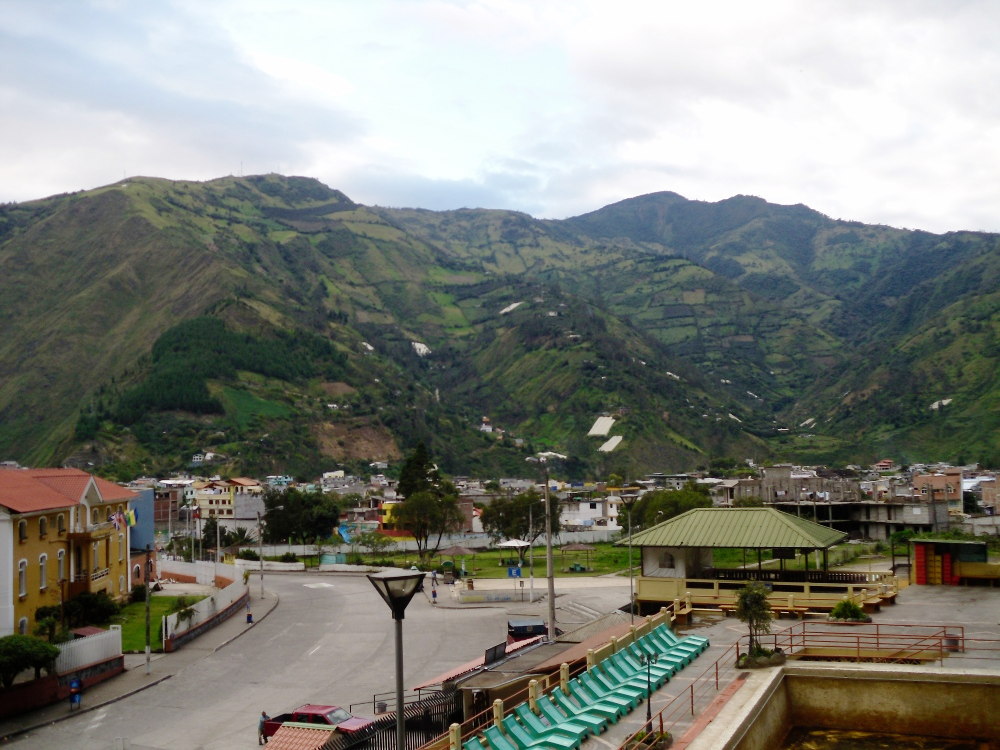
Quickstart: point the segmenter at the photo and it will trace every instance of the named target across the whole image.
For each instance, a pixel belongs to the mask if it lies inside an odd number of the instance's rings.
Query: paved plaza
[[[311,701],[352,706],[356,714],[372,715],[376,694],[393,690],[393,633],[390,613],[362,574],[269,574],[263,601],[251,586],[256,624],[247,626],[243,617],[234,617],[175,653],[153,655],[150,675],[146,675],[144,655],[126,655],[127,673],[86,691],[81,712],[70,715],[67,704],[57,704],[0,724],[0,735],[13,745],[34,748],[129,748],[136,750],[207,748],[222,750],[255,746],[256,717],[262,709],[274,714]],[[406,685],[413,685],[481,655],[486,647],[505,640],[507,614],[547,614],[546,601],[460,604],[441,586],[437,605],[432,604],[429,585],[405,612],[404,639]],[[1000,645],[1000,587],[904,587],[896,603],[874,615],[875,622],[962,626],[966,639],[989,639]],[[630,591],[627,576],[556,579],[557,621],[564,630],[626,605]],[[713,647],[653,696],[652,708],[657,711],[708,667],[747,630],[735,617],[697,612],[687,629],[710,638]],[[612,748],[645,720],[644,704],[608,733],[591,742],[592,747]],[[947,656],[948,667],[998,668],[1000,652]],[[502,579],[476,579],[476,589],[513,589],[514,582]],[[546,581],[535,579],[535,594],[542,598]],[[794,620],[776,620],[775,631],[796,624]]]

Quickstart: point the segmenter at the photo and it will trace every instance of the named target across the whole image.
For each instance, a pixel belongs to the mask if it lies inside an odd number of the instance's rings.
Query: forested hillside
[[[222,472],[303,474],[395,458],[425,440],[449,473],[525,474],[524,459],[533,449],[554,448],[571,456],[567,469],[577,477],[691,469],[726,457],[827,462],[940,459],[999,462],[997,236],[969,233],[938,235],[832,220],[804,206],[777,206],[745,195],[709,204],[666,193],[637,197],[566,221],[539,221],[523,214],[492,210],[432,211],[364,207],[311,179],[270,175],[192,183],[138,177],[101,189],[0,208],[0,287],[5,335],[0,342],[0,455],[27,463],[74,462],[117,476],[184,468],[194,453],[216,452]],[[618,448],[601,453],[604,438],[586,436],[596,416],[614,415]]]

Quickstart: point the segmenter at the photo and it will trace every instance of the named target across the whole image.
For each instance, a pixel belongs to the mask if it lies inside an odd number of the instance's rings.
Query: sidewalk
[[[124,654],[125,672],[86,690],[83,695],[81,708],[70,712],[68,701],[61,701],[18,716],[0,721],[0,744],[16,735],[94,710],[156,685],[203,658],[206,652],[215,652],[239,637],[253,626],[247,625],[244,613],[240,611],[218,626],[172,653],[155,653],[150,655],[150,674],[146,674],[146,654]],[[258,596],[252,596],[251,601],[255,623],[260,622],[277,607],[279,600],[277,594],[267,591],[263,600]]]

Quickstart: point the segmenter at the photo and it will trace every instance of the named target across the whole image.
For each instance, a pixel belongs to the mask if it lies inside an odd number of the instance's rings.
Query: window
[[[119,534],[118,539],[119,561],[122,561],[124,558],[124,549],[125,547],[124,534]]]
[[[597,509],[597,503],[595,502],[590,502],[589,505],[590,509]]]
[[[136,564],[133,568],[132,575],[134,580],[138,581],[142,580],[142,573],[140,565]]]
[[[44,591],[47,587],[47,563],[48,555],[43,553],[39,557],[39,565],[40,575],[39,590]]]
[[[19,597],[27,597],[27,560],[23,559],[18,562],[18,587]]]
[[[28,635],[28,621],[27,617],[21,617],[18,622],[18,634],[23,635]]]
[[[48,522],[45,517],[39,518],[39,538],[45,538],[47,534],[47,530]]]
[[[60,513],[57,517],[57,526],[58,534],[62,535],[66,532],[66,528],[65,515]]]
[[[96,524],[100,523],[99,509],[95,507],[91,512],[91,523],[96,525]]]
[[[125,579],[124,575],[119,575],[119,593],[124,594],[126,590],[125,585]]]
[[[26,541],[28,533],[27,528],[27,521],[23,519],[18,522],[18,533],[19,541],[22,542]]]
[[[59,550],[57,553],[57,565],[58,581],[61,582],[66,579],[65,570],[65,550]]]

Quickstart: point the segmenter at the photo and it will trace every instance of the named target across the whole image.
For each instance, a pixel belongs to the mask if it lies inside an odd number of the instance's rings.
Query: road
[[[280,596],[280,606],[240,638],[191,665],[164,682],[102,708],[20,736],[11,745],[27,748],[166,750],[190,749],[225,750],[256,747],[256,722],[262,708],[273,715],[308,702],[343,705],[371,700],[374,693],[394,691],[394,626],[390,612],[364,576],[292,575],[269,575],[267,585]],[[506,611],[501,608],[447,609],[433,606],[419,593],[407,609],[404,624],[405,683],[408,687],[483,654],[485,647],[506,640]]]

